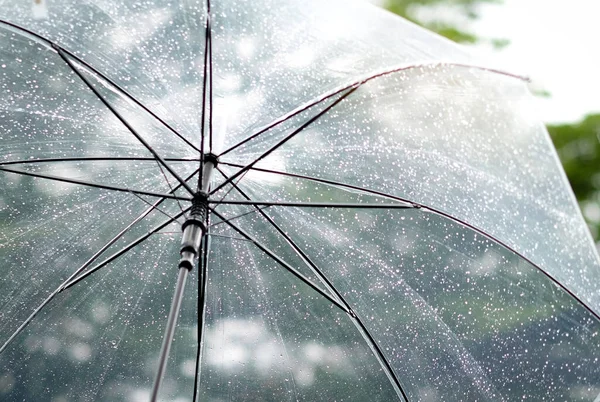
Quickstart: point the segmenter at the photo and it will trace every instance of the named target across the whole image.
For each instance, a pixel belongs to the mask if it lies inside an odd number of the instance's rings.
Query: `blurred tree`
[[[492,45],[497,48],[503,47],[509,44],[508,40],[495,38],[491,39],[487,39],[479,37],[461,27],[460,19],[465,19],[472,20],[478,18],[478,6],[484,3],[502,3],[502,0],[382,0],[383,7],[399,15],[428,29],[459,43],[477,43],[483,41],[487,41]]]
[[[581,122],[571,124],[553,125],[547,126],[569,180],[582,209],[585,218],[596,241],[600,241],[600,114],[586,116]]]
[[[586,116],[582,121],[573,123],[547,126],[548,130],[555,145],[564,168],[591,232],[596,242],[600,247],[600,114]],[[487,42],[497,48],[510,44],[507,40],[494,38],[481,38],[465,29],[460,21],[478,19],[478,9],[482,4],[491,3],[502,3],[502,0],[383,0],[380,4],[385,8],[428,29],[459,43],[468,44]],[[542,91],[536,96],[549,96],[548,92]]]

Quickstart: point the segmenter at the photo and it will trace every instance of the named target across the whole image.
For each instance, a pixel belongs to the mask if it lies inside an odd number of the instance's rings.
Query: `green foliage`
[[[501,3],[503,0],[385,0],[382,6],[391,11],[430,30],[458,43],[476,43],[482,39],[458,26],[433,15],[431,18],[426,21],[418,16],[416,12],[418,9],[427,8],[431,9],[442,6],[450,8],[456,11],[458,15],[471,19],[478,19],[478,6],[484,3]],[[494,47],[505,47],[509,42],[505,39],[494,39],[489,40]]]
[[[597,213],[600,200],[600,113],[588,116],[580,122],[572,124],[554,125],[549,125],[548,128],[568,178],[578,200],[584,211],[584,215],[596,240],[600,240],[600,220]]]
[[[477,37],[472,34],[462,31],[454,27],[452,27],[446,24],[430,24],[429,23],[430,27],[434,27],[434,30],[441,35],[460,43],[474,43],[477,41]]]

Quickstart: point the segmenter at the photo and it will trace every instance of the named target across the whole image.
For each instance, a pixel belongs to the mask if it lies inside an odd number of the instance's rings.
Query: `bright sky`
[[[496,54],[499,64],[508,67],[512,72],[523,73],[531,78],[536,87],[540,87],[550,92],[551,98],[540,101],[540,116],[547,122],[561,122],[578,120],[586,114],[593,112],[600,112],[600,48],[598,44],[600,37],[600,0],[571,0],[567,2],[555,0],[504,0],[504,5],[485,5],[482,9],[481,19],[473,25],[473,32],[488,37],[500,37],[510,39],[511,45]]]
[[[545,122],[554,123],[576,121],[589,113],[600,112],[600,14],[600,0],[571,0],[567,2],[556,0],[504,0],[502,5],[486,4],[481,6],[480,19],[474,22],[461,21],[461,26],[481,37],[510,39],[511,44],[501,51],[492,51],[489,46],[477,46],[475,50],[492,66],[501,67],[511,72],[527,76],[532,79],[532,88],[549,91],[552,96],[546,99],[538,99],[540,116]],[[438,12],[449,14],[447,9],[441,7]],[[378,4],[382,0],[366,0]]]

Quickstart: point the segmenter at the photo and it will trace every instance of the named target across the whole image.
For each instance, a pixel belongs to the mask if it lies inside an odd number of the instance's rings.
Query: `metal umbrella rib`
[[[203,68],[202,93],[202,103],[200,127],[201,127],[200,138],[200,172],[197,190],[200,190],[202,186],[201,180],[204,175],[205,138],[205,116],[207,108],[206,99],[207,87],[210,86],[208,106],[210,110],[209,115],[209,125],[208,129],[209,137],[209,148],[212,149],[212,112],[213,108],[212,99],[212,60],[211,33],[212,33],[210,17],[210,0],[206,0],[207,12],[205,23],[206,24],[205,31],[204,57]],[[210,81],[208,75],[208,74],[210,74]]]
[[[63,50],[58,45],[52,45],[64,61],[71,69],[85,84],[97,97],[127,128],[140,142],[157,160],[161,164],[169,171],[189,193],[193,195],[195,193],[192,189],[166,162],[149,143],[146,142],[143,138],[123,116],[105,99],[85,76],[74,66],[72,62]]]
[[[0,162],[0,166],[4,166],[24,164],[51,163],[72,162],[104,161],[150,161],[155,162],[156,158],[142,157],[111,157],[99,156],[97,157],[75,157],[53,158],[25,159],[4,161]],[[166,161],[181,162],[190,162],[199,161],[199,159],[181,158],[170,158],[162,158]]]
[[[157,165],[159,168],[164,179],[168,186],[170,190],[174,195],[175,191],[175,190],[171,184],[161,165],[156,160]],[[176,200],[181,212],[184,210],[182,205],[181,204],[180,200]],[[163,212],[166,216],[170,217],[169,215]],[[195,174],[194,172],[192,176]],[[187,178],[186,181],[188,180]]]
[[[95,261],[105,251],[115,242],[121,238],[123,234],[139,221],[133,222],[117,235],[91,258],[74,272],[73,274],[51,293],[29,316],[0,348],[1,354],[10,344],[53,299],[58,294],[70,288],[84,279],[93,273],[97,271],[135,247],[160,230],[175,221],[179,216],[183,216],[183,212],[179,215],[167,221],[154,229],[149,233],[137,239],[116,253],[112,255],[97,265],[82,274],[81,273]],[[151,211],[150,207],[147,212]]]
[[[181,217],[191,209],[190,207],[184,210],[173,217],[166,220],[161,224],[154,228],[146,234],[133,241],[119,251],[108,257],[97,265],[91,268],[84,273],[72,279],[62,286],[62,290],[65,290],[75,285],[85,279],[105,266],[120,257],[158,232],[162,229],[171,224],[177,219]]]
[[[177,219],[162,209],[151,203],[139,195],[134,193],[132,193],[132,194],[146,204],[153,210],[155,210],[170,219],[180,224],[182,223],[177,220]],[[179,200],[176,200],[180,209],[181,213],[185,213],[183,208],[179,202]],[[171,191],[174,192],[173,188]]]
[[[529,81],[529,78],[500,70],[474,65],[446,62],[448,63],[429,63],[406,65],[384,70],[370,74],[363,78],[352,82],[330,92],[324,94],[290,112],[283,115],[259,130],[219,154],[220,158],[221,157],[237,149],[248,142],[253,140],[272,129],[303,112],[343,92],[360,86],[372,80],[392,74],[408,70],[423,68],[428,68],[442,66],[451,66],[477,69],[506,76],[525,81]]]
[[[323,291],[309,279],[289,264],[263,244],[251,236],[245,231],[230,221],[226,219],[223,215],[211,208],[210,211],[229,226],[235,231],[250,241],[268,256],[290,272],[291,273],[318,293],[344,312],[349,313],[346,307],[333,297]]]
[[[155,196],[171,198],[175,193],[174,189],[160,164],[155,158],[121,157],[83,157],[81,158],[73,157],[67,158],[45,158],[37,159],[17,160],[0,162],[0,169],[4,166],[46,163],[79,162],[102,161],[149,161],[156,162],[160,170],[162,175],[170,189],[170,194],[165,195],[157,194]],[[127,191],[137,196],[138,194],[149,195],[153,195],[154,193],[125,188],[109,187],[96,183],[82,181],[74,182],[69,179],[56,176],[38,174],[34,177],[47,178],[51,180],[66,182],[74,184],[80,184],[100,188],[104,188],[123,192]],[[177,158],[163,158],[167,161],[186,162],[194,161],[193,159]],[[26,171],[4,170],[17,174],[34,175]],[[181,211],[183,209],[178,199],[176,199]],[[139,198],[145,202],[144,198]],[[194,175],[198,172],[195,172],[191,175]],[[184,199],[189,201],[189,198]],[[180,184],[177,188],[181,187]]]
[[[337,290],[333,284],[327,277],[301,248],[281,228],[258,204],[254,204],[249,196],[237,185],[232,183],[237,192],[241,195],[253,205],[257,213],[259,213],[294,250],[317,277],[325,286],[328,291],[332,293],[336,298],[345,308],[348,315],[355,325],[376,356],[387,376],[390,380],[399,397],[404,401],[408,401],[408,397],[403,387],[399,378],[398,378],[380,346],[367,328],[363,321],[354,311],[343,295]],[[226,178],[228,177],[221,170],[217,168],[220,173]],[[251,238],[244,236],[249,240]]]
[[[25,171],[12,168],[8,168],[0,166],[0,170],[11,173],[39,178],[84,186],[121,192],[150,196],[154,197],[188,201],[192,198],[179,196],[172,194],[164,194],[141,190],[132,189],[121,187],[108,185],[80,180],[45,174]]]
[[[85,67],[109,83],[123,95],[147,112],[163,126],[169,131],[183,141],[193,149],[200,152],[200,150],[170,125],[151,110],[131,95],[123,88],[112,80],[107,76],[73,53],[47,38],[37,33],[11,22],[0,19],[0,24],[8,26],[30,35],[42,42],[49,45],[58,51],[62,52],[72,58]]]
[[[291,202],[279,201],[245,200],[225,200],[221,201],[211,201],[210,203],[217,206],[220,205],[249,205],[266,207],[271,206],[296,207],[307,208],[343,208],[376,209],[418,209],[419,207],[413,205],[395,204],[388,203],[384,204],[370,203],[364,203],[322,202]]]
[[[95,261],[111,246],[115,243],[137,223],[141,221],[167,199],[167,197],[162,197],[151,205],[135,219],[129,224],[115,235],[91,257],[77,269],[43,301],[17,329],[0,348],[1,354],[9,345],[26,327],[46,305],[48,305],[57,294],[67,289],[80,280],[79,275]],[[106,265],[145,240],[148,237],[142,237],[129,245],[119,252],[114,254],[101,263],[84,274],[85,277],[90,273],[96,271]],[[177,219],[177,217],[170,217],[170,220],[151,231],[150,234],[155,233]],[[176,191],[181,186],[177,186],[172,192]],[[197,172],[195,172],[187,178],[188,180]],[[181,215],[185,214],[182,211]]]
[[[345,298],[336,288],[322,271],[314,263],[307,255],[275,222],[272,218],[268,216],[265,212],[258,210],[260,204],[254,205],[257,210],[269,223],[288,243],[317,276],[348,310],[347,313],[377,358],[397,393],[400,399],[408,401],[408,396],[403,387],[400,380],[380,346],[362,320],[352,308]],[[235,188],[244,198],[248,199],[248,203],[242,203],[242,205],[252,205],[252,201],[248,195],[243,192],[236,184]],[[299,207],[303,207],[302,203],[297,205],[292,203],[292,206]],[[355,206],[347,206],[351,208],[365,204],[352,204]],[[333,206],[329,205],[327,206],[321,206],[321,208],[330,208]],[[251,241],[253,240],[246,234],[245,238]],[[283,204],[282,207],[289,207],[290,205]],[[240,233],[239,229],[235,229]]]
[[[257,163],[276,150],[301,132],[307,127],[314,122],[350,95],[357,89],[359,85],[355,85],[349,89],[341,96],[317,114],[287,135],[253,161],[237,172],[224,182],[218,185],[215,189],[211,191],[211,194],[216,192],[224,186],[242,175]]]
[[[263,206],[265,207],[255,209],[229,218],[225,221],[221,221],[213,223],[212,223],[210,227],[215,227],[222,224],[226,223],[227,221],[231,221],[250,215],[255,214],[260,210],[265,210],[269,208],[269,206]],[[217,236],[214,233],[213,236]]]
[[[292,247],[297,254],[319,279],[324,284],[326,288],[332,295],[336,296],[339,302],[345,304],[349,312],[352,309],[341,299],[339,294],[335,290],[332,284],[327,279],[318,269],[316,266],[301,249],[273,220],[264,210],[264,207],[268,207],[272,205],[265,206],[252,203],[251,197],[246,194],[237,184],[232,183],[232,185],[239,194],[250,203],[244,205],[251,205],[255,208],[253,211],[261,216],[276,230],[279,235],[283,237],[288,244]],[[221,169],[217,168],[223,177],[228,178]],[[228,219],[229,222],[238,217],[244,216],[247,214],[244,214]]]
[[[209,259],[211,234],[210,231],[211,227],[209,225],[206,235],[203,240],[204,244],[202,248],[202,254],[200,259],[199,268],[200,272],[199,279],[199,291],[197,307],[197,350],[195,366],[194,379],[193,401],[196,401],[198,393],[198,386],[201,373],[201,358],[203,349],[204,337],[204,333],[203,329],[205,324],[206,306],[206,295],[208,279],[208,265]]]
[[[384,204],[353,204],[357,207],[385,209],[386,207],[391,208],[408,209],[412,208],[430,212],[444,217],[450,220],[458,223],[492,240],[521,258],[542,273],[560,288],[567,293],[598,320],[600,323],[600,314],[593,309],[584,301],[563,284],[556,279],[540,266],[501,240],[487,232],[469,223],[435,207],[379,191],[346,183],[314,177],[262,168],[250,167],[249,170],[296,178],[339,187],[362,191],[366,194],[371,194],[387,198],[393,200],[409,204],[411,206],[387,206]],[[317,206],[312,203],[300,203],[289,203],[290,206],[303,207]],[[243,165],[225,162],[220,163],[224,165],[240,168],[246,166]],[[242,201],[232,201],[227,202],[231,204],[244,205],[248,203]],[[255,205],[272,206],[276,203],[259,203]],[[278,204],[284,207],[286,203],[283,202]],[[332,204],[325,204],[331,207],[336,207]]]

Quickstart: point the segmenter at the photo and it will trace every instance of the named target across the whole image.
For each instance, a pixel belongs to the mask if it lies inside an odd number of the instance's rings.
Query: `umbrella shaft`
[[[206,226],[204,222],[206,211],[204,213],[206,200],[196,197],[192,210],[196,211],[196,214],[192,213],[188,219],[183,225],[182,244],[181,246],[178,278],[169,314],[161,348],[157,373],[155,379],[151,399],[152,402],[156,401],[167,363],[182,300],[188,274],[194,267],[196,259],[200,254],[201,250],[201,240],[204,235]]]
[[[156,401],[165,370],[175,329],[187,278],[189,270],[185,268],[180,268],[177,282],[170,310],[166,328],[160,353],[158,370],[156,375],[152,392],[151,401],[154,402]]]
[[[210,160],[205,162],[203,166],[203,171],[201,184],[201,188],[200,190],[206,193],[208,193],[210,185],[210,183],[213,171],[216,165],[216,164],[212,159]]]
[[[188,274],[194,268],[196,259],[201,254],[201,242],[207,228],[208,194],[211,176],[218,159],[213,154],[206,154],[202,176],[200,181],[201,189],[194,194],[190,216],[183,225],[182,241],[181,246],[178,278],[169,314],[159,357],[159,362],[151,397],[152,402],[156,401],[168,360],[170,349],[174,334]]]

